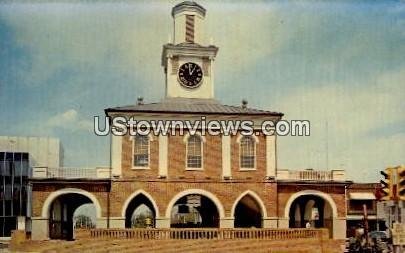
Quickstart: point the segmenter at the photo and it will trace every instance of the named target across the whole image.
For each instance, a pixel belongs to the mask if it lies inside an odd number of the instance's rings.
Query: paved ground
[[[63,241],[45,241],[35,242],[29,241],[18,246],[14,251],[23,252],[63,253],[74,252],[107,253],[117,252],[128,253],[136,252],[137,253],[161,252],[168,253],[191,252],[196,253],[224,253],[228,252],[257,253],[288,253],[292,252],[299,253],[340,253],[344,251],[341,248],[342,242],[330,240],[322,243],[317,240],[308,240],[304,239],[296,240],[277,241],[255,240],[156,240],[148,240],[138,241],[123,239],[125,240],[86,240],[84,239],[71,242]]]
[[[5,243],[0,242],[0,253],[7,253],[9,252],[8,247],[8,242],[7,244]]]

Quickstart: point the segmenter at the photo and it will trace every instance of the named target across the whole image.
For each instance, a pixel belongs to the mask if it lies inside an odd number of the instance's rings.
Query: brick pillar
[[[158,228],[170,228],[170,219],[165,217],[160,217],[155,219],[155,227]]]
[[[262,221],[263,225],[262,223],[263,228],[277,228],[278,224],[278,218],[276,217],[264,217]]]
[[[344,217],[335,217],[337,218],[333,218],[333,239],[345,239],[346,237],[346,218]]]
[[[278,220],[278,228],[289,228],[289,218],[279,217]]]
[[[17,219],[17,230],[20,230],[25,231],[26,225],[26,217],[24,216],[18,216]]]
[[[228,136],[223,135],[222,138],[222,177],[225,178],[231,178],[231,142],[229,134]]]
[[[225,218],[220,218],[220,222],[219,227],[222,228],[234,228],[234,218],[232,217],[223,217]]]
[[[110,228],[125,228],[125,217],[110,217]]]
[[[32,226],[31,239],[34,240],[45,240],[49,239],[49,221],[47,218],[39,217],[32,217],[31,220],[32,223],[31,228]]]
[[[168,173],[168,137],[163,135],[159,135],[159,176],[165,178],[167,177]]]
[[[266,177],[271,178],[275,178],[276,176],[276,153],[275,155],[276,149],[276,138],[273,134],[273,136],[266,136]]]
[[[102,218],[97,218],[96,223],[96,228],[107,228],[107,217],[100,217]]]
[[[121,177],[122,173],[121,166],[122,144],[122,138],[124,138],[125,137],[112,135],[111,140],[111,160],[112,172],[112,176],[114,176]]]

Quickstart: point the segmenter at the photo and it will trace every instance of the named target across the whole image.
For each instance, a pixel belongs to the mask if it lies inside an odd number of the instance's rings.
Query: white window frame
[[[196,135],[200,137],[201,141],[201,166],[200,168],[188,167],[188,140],[192,135],[189,134],[191,133],[188,133],[184,136],[183,141],[184,142],[186,146],[185,161],[185,170],[192,171],[200,171],[204,170],[204,144],[206,141],[205,137],[200,134],[202,133],[196,132],[194,135]]]
[[[134,163],[135,140],[135,136],[131,136],[130,139],[132,141],[131,146],[132,144],[132,152],[131,165],[133,170],[149,170],[150,168],[151,158],[151,154],[150,149],[151,143],[153,140],[153,138],[150,134],[145,136],[149,137],[148,138],[148,166],[135,166]]]
[[[243,136],[245,135],[239,135],[236,141],[238,143],[239,149],[239,170],[242,171],[255,171],[257,168],[257,145],[259,142],[259,140],[255,133],[252,135]],[[242,161],[241,156],[242,158],[241,152],[242,150],[241,145],[241,141],[243,137],[249,137],[253,139],[254,143],[254,165],[253,167],[242,167]]]

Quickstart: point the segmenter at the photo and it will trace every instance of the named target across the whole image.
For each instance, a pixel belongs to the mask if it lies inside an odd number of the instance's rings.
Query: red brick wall
[[[177,179],[182,178],[205,179],[210,178],[217,179],[221,179],[222,171],[222,143],[221,136],[214,136],[206,135],[203,145],[203,170],[186,170],[186,143],[184,143],[184,136],[176,135],[168,137],[168,178]],[[132,148],[133,142],[128,136],[124,136],[122,143],[122,174],[123,178],[157,178],[158,175],[159,151],[158,137],[156,135],[150,143],[150,170],[134,170],[132,167],[133,160],[132,155]],[[264,180],[266,173],[266,143],[264,134],[258,136],[259,142],[256,146],[256,170],[250,171],[244,171],[240,170],[239,145],[237,142],[237,136],[231,136],[231,163],[232,177],[235,179],[245,179]]]
[[[276,187],[275,183],[260,183],[252,181],[248,182],[230,182],[226,183],[220,182],[196,182],[183,180],[182,182],[178,181],[166,182],[162,181],[148,182],[138,182],[122,181],[114,182],[112,188],[111,203],[112,209],[111,216],[121,216],[122,207],[128,197],[134,192],[141,189],[150,194],[158,206],[161,217],[164,216],[168,205],[172,198],[177,194],[188,189],[201,189],[209,192],[215,195],[222,204],[225,210],[226,216],[230,215],[233,204],[240,195],[247,190],[253,191],[259,196],[266,207],[269,216],[276,216]]]
[[[362,214],[363,212],[363,204],[366,204],[368,213],[371,214],[375,214],[377,211],[377,201],[375,200],[360,200],[350,201],[350,193],[362,192],[363,193],[369,193],[374,195],[377,187],[380,185],[376,183],[357,183],[350,185],[347,189],[347,202],[348,214]]]
[[[213,178],[218,179],[221,177],[222,169],[222,151],[221,136],[205,136],[205,140],[206,140],[203,144],[203,170],[185,170],[186,166],[186,143],[183,142],[184,136],[175,135],[177,136],[169,136],[168,141],[169,141],[168,154],[168,177],[172,179],[186,178],[201,179]]]
[[[345,193],[345,189],[344,185],[337,186],[333,186],[318,184],[319,185],[313,184],[300,184],[302,185],[296,184],[278,184],[278,217],[284,217],[285,208],[287,203],[289,199],[294,193],[305,190],[313,190],[322,192],[327,194],[331,196],[335,203],[337,208],[338,217],[346,217],[346,206]]]
[[[142,190],[148,193],[157,204],[161,216],[165,216],[166,209],[169,203],[176,194],[188,189],[201,189],[209,192],[217,197],[221,203],[225,211],[226,216],[230,216],[233,204],[241,194],[248,190],[255,192],[260,197],[266,208],[268,216],[276,216],[276,207],[277,189],[275,183],[267,183],[251,181],[241,182],[224,182],[204,181],[196,182],[183,180],[182,182],[178,181],[143,181],[121,180],[112,182],[110,200],[110,217],[121,217],[124,204],[126,201],[135,191]],[[70,183],[59,184],[51,183],[43,184],[35,183],[33,189],[33,216],[41,216],[42,208],[44,202],[51,192],[64,188],[77,188],[91,192],[98,200],[101,206],[103,216],[107,217],[107,187],[104,185],[100,185]]]
[[[136,191],[143,190],[151,196],[158,206],[160,215],[164,216],[168,205],[172,198],[177,194],[188,189],[201,189],[209,192],[213,194],[219,199],[225,210],[226,216],[230,216],[233,204],[242,193],[248,190],[255,192],[260,198],[265,206],[269,217],[284,217],[284,210],[287,202],[291,195],[299,191],[311,189],[323,192],[329,194],[336,204],[339,217],[345,217],[346,209],[344,191],[344,186],[301,185],[285,185],[274,182],[260,182],[253,180],[249,180],[225,182],[210,180],[177,180],[169,181],[157,179],[153,181],[124,180],[113,181],[111,190],[110,201],[110,217],[121,217],[123,207],[126,200]],[[79,183],[70,183],[34,183],[33,192],[33,216],[41,216],[42,206],[49,194],[63,188],[76,188],[88,191],[95,195],[101,205],[103,217],[107,216],[107,186],[99,184]]]
[[[134,140],[128,134],[122,138],[122,176],[125,178],[133,178],[137,177],[148,178],[156,178],[158,175],[158,170],[159,148],[159,142],[157,136],[153,136],[150,142],[150,146],[149,169],[133,169],[133,144]]]
[[[248,179],[250,178],[256,180],[264,180],[266,173],[266,146],[265,135],[261,134],[257,137],[259,141],[256,145],[256,170],[246,170],[244,171],[240,169],[240,144],[237,142],[238,136],[231,136],[231,164],[232,178],[237,179]]]
[[[49,196],[53,192],[63,189],[68,188],[74,188],[84,190],[89,192],[94,195],[97,199],[101,207],[103,216],[107,216],[107,194],[108,188],[105,183],[91,183],[87,182],[79,183],[71,183],[67,182],[63,183],[49,183],[45,182],[41,183],[35,182],[37,183],[33,183],[32,196],[32,216],[37,217],[41,216],[43,205],[45,201]]]

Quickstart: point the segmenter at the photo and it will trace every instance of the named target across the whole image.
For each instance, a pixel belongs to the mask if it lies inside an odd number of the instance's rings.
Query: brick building
[[[183,227],[216,227],[223,228],[246,227],[284,228],[293,227],[306,227],[308,222],[312,227],[328,227],[333,238],[344,238],[346,233],[346,181],[344,171],[290,171],[277,169],[277,136],[265,135],[260,129],[261,122],[269,120],[276,122],[282,118],[282,113],[249,108],[245,102],[240,106],[224,105],[214,98],[214,60],[219,48],[207,44],[203,28],[206,10],[194,2],[186,1],[175,6],[172,10],[174,22],[173,42],[163,46],[162,64],[167,83],[161,85],[166,91],[165,97],[158,103],[145,103],[140,99],[136,105],[105,109],[111,123],[119,116],[136,120],[178,120],[194,122],[202,117],[208,122],[212,120],[248,120],[254,123],[254,134],[246,137],[240,133],[233,135],[202,135],[203,128],[198,128],[196,134],[190,134],[191,130],[177,128],[174,134],[164,135],[160,134],[111,136],[111,168],[100,168],[70,175],[61,168],[62,173],[49,173],[46,168],[34,168],[33,186],[32,239],[57,238],[71,238],[73,234],[72,216],[75,209],[85,203],[94,203],[98,228],[127,228],[142,225],[160,228]],[[151,222],[142,223],[139,213],[149,217]],[[184,136],[179,133],[184,130]]]
[[[386,228],[386,221],[388,221],[386,212],[384,206],[386,203],[377,201],[375,195],[376,188],[381,185],[377,183],[354,183],[347,187],[347,237],[354,236],[356,228],[360,227],[364,227],[364,205],[366,210],[368,227],[369,231],[382,230],[383,232]]]

